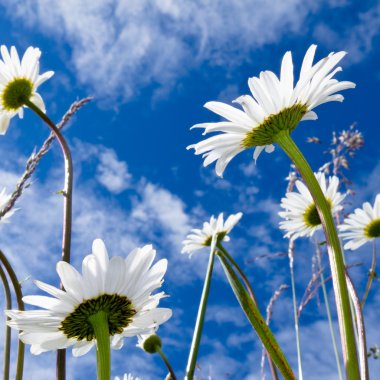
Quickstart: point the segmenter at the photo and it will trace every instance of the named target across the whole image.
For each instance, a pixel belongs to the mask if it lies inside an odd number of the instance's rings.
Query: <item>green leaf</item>
[[[220,260],[228,280],[239,303],[264,346],[273,361],[281,373],[285,380],[295,380],[296,378],[288,362],[275,338],[265,321],[258,308],[250,297],[238,278],[228,261],[223,254],[217,254]]]

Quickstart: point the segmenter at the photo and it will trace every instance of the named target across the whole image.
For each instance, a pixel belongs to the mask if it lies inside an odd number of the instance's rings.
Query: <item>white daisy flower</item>
[[[209,222],[205,222],[202,229],[193,229],[191,232],[183,242],[183,246],[182,253],[189,253],[191,258],[192,253],[195,251],[211,245],[212,239],[216,235],[217,241],[230,241],[228,234],[238,222],[241,218],[243,214],[240,211],[239,213],[230,215],[224,223],[223,213],[219,214],[217,219],[212,215]]]
[[[44,310],[21,311],[11,310],[6,311],[6,315],[11,318],[8,325],[21,331],[19,337],[25,343],[31,345],[31,353],[36,354],[51,350],[62,349],[73,346],[73,356],[80,356],[86,354],[96,343],[93,327],[89,319],[101,311],[107,314],[112,348],[119,349],[123,343],[123,338],[149,333],[155,328],[169,319],[172,314],[171,309],[157,308],[161,298],[165,296],[164,292],[150,294],[157,288],[161,286],[167,267],[167,259],[162,259],[152,266],[156,253],[151,244],[134,250],[125,258],[117,256],[109,258],[106,248],[102,240],[98,239],[94,241],[92,249],[93,253],[85,257],[82,264],[82,275],[70,264],[62,261],[57,264],[57,272],[66,291],[64,291],[36,280],[36,285],[54,297],[38,296],[27,296],[23,298],[25,303],[43,308]]]
[[[340,235],[344,240],[349,240],[344,246],[344,248],[354,250],[365,244],[367,242],[380,237],[380,194],[377,194],[373,208],[370,203],[366,202],[363,204],[362,208],[358,208],[344,220],[343,224],[338,227],[341,232]]]
[[[345,52],[332,53],[313,65],[316,45],[311,45],[304,57],[298,82],[294,85],[293,65],[291,51],[285,54],[282,61],[280,79],[271,71],[262,71],[259,77],[249,78],[248,83],[252,96],[248,95],[241,96],[234,101],[242,106],[244,112],[236,108],[221,102],[209,102],[205,104],[206,108],[227,119],[227,121],[197,124],[191,128],[204,128],[204,135],[211,132],[222,132],[198,143],[190,145],[187,149],[194,148],[197,155],[202,153],[204,160],[204,167],[216,161],[216,174],[221,177],[227,165],[238,153],[255,146],[253,157],[255,161],[263,150],[269,153],[273,152],[274,148],[275,136],[282,130],[292,131],[301,120],[314,120],[318,117],[312,110],[321,104],[331,101],[343,101],[344,97],[336,92],[355,87],[354,83],[346,81],[340,82],[332,77],[338,72],[342,70],[340,66],[333,69],[345,55]]]
[[[278,212],[280,216],[286,220],[280,222],[280,229],[287,231],[284,237],[295,239],[299,237],[311,237],[318,230],[322,228],[321,221],[314,201],[308,189],[304,183],[299,180],[295,182],[298,192],[288,192],[285,197],[281,201],[281,206],[285,211]],[[327,186],[325,174],[320,172],[314,174],[331,208],[333,214],[343,209],[340,204],[347,194],[338,193],[339,181],[338,177],[334,176],[328,178],[328,184]]]
[[[4,135],[8,129],[9,123],[11,118],[18,114],[20,118],[23,118],[23,106],[25,106],[25,100],[30,101],[45,113],[45,106],[42,97],[36,91],[41,84],[53,76],[54,72],[49,71],[39,75],[39,59],[41,55],[41,51],[37,48],[29,47],[24,54],[21,62],[16,49],[13,45],[9,52],[6,46],[2,45],[0,49],[2,59],[0,59],[0,135]]]
[[[124,374],[123,378],[122,379],[122,380],[142,380],[138,377],[133,377],[133,375],[129,373],[130,374]],[[121,379],[120,377],[116,376],[114,380],[121,380]]]
[[[8,202],[10,198],[10,195],[7,194],[5,188],[3,188],[3,189],[0,193],[0,212],[5,207]],[[8,212],[0,219],[0,223],[9,223],[9,220],[8,220],[14,213],[17,209],[12,208],[9,212]]]

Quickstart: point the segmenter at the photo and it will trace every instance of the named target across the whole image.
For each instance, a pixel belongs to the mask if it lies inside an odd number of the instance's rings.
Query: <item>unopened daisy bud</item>
[[[155,334],[153,334],[144,339],[143,340],[139,345],[145,352],[152,354],[156,353],[160,350],[162,346],[162,342],[159,336]]]

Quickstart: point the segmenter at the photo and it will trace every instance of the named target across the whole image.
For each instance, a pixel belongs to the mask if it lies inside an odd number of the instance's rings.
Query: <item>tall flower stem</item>
[[[319,243],[315,241],[316,247],[316,253],[318,265],[318,268],[320,272],[320,281],[324,298],[329,327],[333,345],[334,352],[336,360],[339,378],[339,380],[343,380],[343,376],[339,354],[336,340],[333,326],[331,313],[330,308],[327,291],[325,284],[325,280],[322,265],[321,255]]]
[[[373,243],[372,260],[370,270],[369,269],[368,279],[365,291],[363,298],[361,302],[361,308],[363,309],[369,293],[371,286],[372,286],[373,278],[376,277],[376,270],[375,272],[376,266],[376,239],[373,239]]]
[[[257,300],[252,288],[247,278],[244,273],[240,267],[233,258],[223,246],[220,242],[217,242],[217,247],[221,252],[231,263],[235,268],[241,277],[243,281],[249,295],[256,305],[258,306]],[[269,354],[267,356],[273,380],[278,380],[278,378],[276,368]]]
[[[12,267],[4,253],[0,249],[0,261],[3,265],[7,272],[12,284],[16,297],[17,304],[18,306],[18,310],[23,311],[24,309],[24,303],[22,299],[23,297],[22,293],[21,286],[15,273]],[[17,359],[16,368],[16,373],[15,380],[22,380],[23,376],[24,358],[25,349],[25,345],[19,338],[18,343]]]
[[[358,335],[359,356],[360,368],[360,380],[369,380],[368,362],[366,338],[364,320],[360,300],[357,293],[353,283],[347,271],[346,277],[348,288],[354,309],[356,318],[356,323]]]
[[[244,273],[236,262],[233,258],[223,246],[220,242],[218,243],[217,244],[217,248],[222,252],[235,268],[241,277],[245,285],[250,296],[257,306],[257,300],[254,293],[252,288],[247,278]]]
[[[3,376],[3,380],[9,380],[10,359],[11,341],[11,328],[7,325],[5,326],[4,345],[4,353]],[[11,293],[7,277],[3,268],[0,264],[0,277],[2,281],[4,290],[5,299],[5,303],[6,309],[10,310],[12,307],[12,302]],[[9,319],[7,316],[7,320]]]
[[[170,374],[171,378],[170,380],[176,380],[176,376],[173,369],[168,360],[163,352],[161,348],[157,347],[157,351],[160,356],[164,362]]]
[[[61,260],[70,263],[71,232],[72,224],[72,199],[73,177],[73,167],[71,153],[67,143],[61,132],[48,116],[30,101],[26,99],[25,104],[33,111],[44,121],[56,137],[61,147],[64,158],[65,170],[65,179],[63,192],[64,200],[64,213],[63,228],[62,251]],[[66,376],[66,350],[57,350],[57,361],[56,359],[57,367],[57,380],[65,380]]]
[[[339,322],[343,354],[346,372],[348,380],[355,380],[359,379],[359,369],[355,338],[354,330],[349,298],[345,276],[345,269],[342,250],[334,222],[329,205],[317,181],[313,172],[308,163],[290,136],[289,131],[283,130],[274,137],[274,141],[277,142],[293,162],[307,185],[316,205],[324,230],[328,244],[329,258]]]
[[[207,304],[211,281],[215,254],[214,256],[215,245],[211,244],[209,260],[206,274],[202,293],[199,307],[191,346],[187,364],[185,380],[193,380],[194,374],[196,363],[202,332]]]
[[[301,347],[299,329],[299,319],[298,314],[295,284],[294,273],[294,240],[290,239],[289,243],[288,254],[289,262],[289,266],[291,278],[291,282],[292,296],[293,304],[294,322],[296,338],[297,357],[298,365],[298,374],[299,380],[303,380],[302,362],[301,353]]]
[[[99,312],[89,317],[89,320],[94,329],[94,331],[97,343],[97,380],[110,380],[111,374],[111,363],[110,340],[108,321],[108,315],[103,311],[99,311]]]

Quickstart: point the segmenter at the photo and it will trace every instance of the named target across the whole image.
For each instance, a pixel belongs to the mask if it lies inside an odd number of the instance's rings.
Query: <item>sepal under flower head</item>
[[[16,48],[12,46],[9,52],[6,46],[2,45],[0,49],[2,59],[0,59],[0,134],[5,134],[9,125],[10,119],[17,114],[22,118],[23,116],[23,109],[26,101],[30,101],[45,113],[45,105],[43,99],[37,92],[38,87],[44,82],[53,76],[54,72],[49,71],[39,75],[39,60],[42,52],[37,48],[29,47],[24,54],[20,61]]]
[[[202,229],[193,229],[191,232],[183,242],[183,246],[182,253],[188,253],[192,255],[194,251],[201,249],[205,247],[210,246],[214,236],[217,242],[224,241],[230,241],[228,234],[238,222],[241,218],[243,214],[240,211],[239,213],[230,215],[224,223],[223,213],[219,214],[218,219],[211,215],[210,222],[204,222]]]
[[[369,202],[365,202],[362,207],[354,210],[354,213],[350,214],[339,227],[341,237],[345,240],[349,240],[344,246],[345,249],[355,250],[363,245],[367,242],[380,237],[380,193],[376,197],[373,207]]]
[[[203,134],[214,132],[222,132],[198,143],[190,145],[187,149],[193,148],[196,154],[202,154],[206,166],[216,161],[216,174],[222,176],[227,165],[237,154],[248,148],[255,147],[253,155],[255,162],[263,150],[269,153],[273,152],[276,134],[284,130],[291,132],[301,120],[316,120],[317,116],[313,109],[319,105],[331,101],[342,101],[344,97],[336,92],[355,87],[354,83],[346,81],[340,82],[332,78],[337,72],[342,70],[341,67],[334,68],[344,56],[345,52],[332,53],[313,65],[316,45],[311,45],[305,55],[298,82],[294,85],[294,78],[292,57],[290,52],[286,53],[282,61],[280,78],[270,71],[261,72],[259,76],[250,78],[248,82],[252,95],[244,95],[237,98],[234,102],[241,105],[243,111],[229,105],[219,102],[207,102],[205,107],[228,120],[220,122],[196,124],[192,128],[204,128]]]
[[[314,201],[306,185],[298,179],[295,183],[298,192],[288,192],[285,197],[281,199],[281,207],[285,210],[278,213],[284,220],[280,222],[280,229],[287,231],[284,237],[294,239],[301,237],[311,237],[318,230],[322,228],[321,221]],[[329,204],[333,214],[340,211],[342,208],[341,203],[346,195],[338,192],[339,180],[335,175],[328,178],[328,185],[324,173],[318,171],[315,175],[322,190]]]
[[[93,253],[85,257],[83,261],[81,274],[71,265],[62,261],[57,264],[57,272],[66,291],[61,290],[36,280],[36,286],[54,297],[38,296],[27,296],[23,298],[25,303],[42,308],[42,310],[21,311],[15,310],[7,310],[6,314],[10,319],[8,325],[21,331],[19,337],[25,343],[31,345],[31,353],[36,354],[46,351],[65,348],[73,346],[73,356],[81,356],[88,352],[96,343],[94,331],[91,318],[99,313],[107,314],[111,348],[118,349],[122,347],[124,337],[129,337],[149,333],[170,318],[172,313],[170,309],[157,307],[161,298],[165,296],[164,292],[152,294],[153,291],[161,286],[167,266],[167,260],[163,259],[151,266],[155,257],[155,250],[149,245],[133,250],[125,259],[116,255],[110,259],[103,241],[96,239],[93,244]]]

